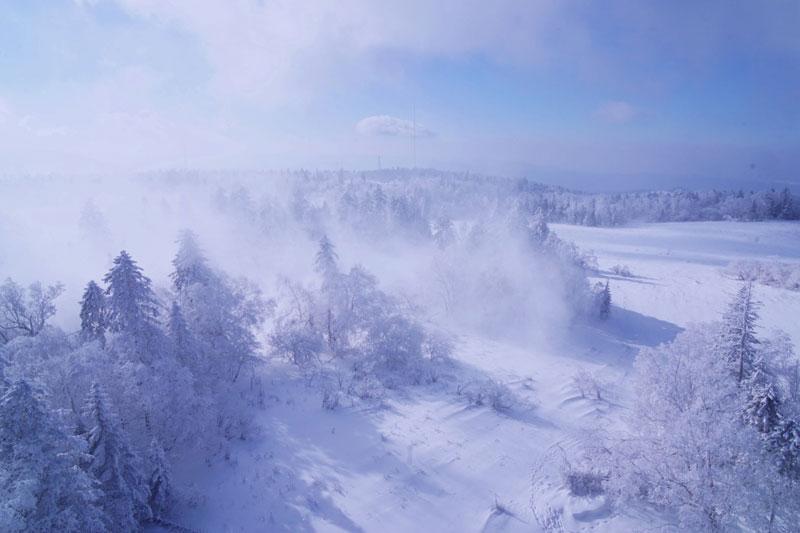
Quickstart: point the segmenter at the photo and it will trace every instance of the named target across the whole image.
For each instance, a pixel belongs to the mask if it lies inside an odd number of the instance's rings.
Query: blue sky
[[[0,172],[125,172],[180,167],[205,168],[366,168],[413,165],[410,137],[412,115],[417,123],[416,164],[519,176],[588,189],[687,186],[776,186],[800,183],[800,2],[679,1],[675,2],[542,0],[481,2],[470,0],[384,2],[360,0],[320,1],[62,0],[35,2],[10,0],[0,3]]]

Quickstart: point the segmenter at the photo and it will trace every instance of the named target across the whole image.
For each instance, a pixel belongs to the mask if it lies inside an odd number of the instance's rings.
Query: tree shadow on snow
[[[567,344],[564,349],[565,355],[579,360],[616,366],[630,367],[636,355],[641,348],[658,346],[672,341],[683,329],[675,324],[612,305],[611,315],[608,320],[574,324]]]
[[[263,424],[274,432],[266,438],[272,451],[271,468],[282,472],[278,493],[271,505],[274,509],[270,516],[269,531],[291,531],[310,532],[316,530],[313,523],[325,522],[343,531],[360,532],[364,530],[341,503],[352,502],[354,508],[371,515],[378,512],[379,506],[374,506],[378,499],[405,502],[442,496],[447,493],[421,469],[408,460],[404,450],[396,450],[387,443],[390,439],[379,426],[383,413],[394,413],[390,408],[362,407],[343,407],[331,412],[322,408],[318,391],[298,386],[294,391],[293,404],[277,406]],[[355,493],[365,486],[375,486],[374,478],[384,479],[376,488],[387,493]],[[393,514],[387,511],[385,517],[376,517],[379,524],[383,519],[387,527],[392,524]],[[363,477],[367,483],[357,482]]]
[[[618,340],[631,344],[641,346],[655,347],[661,344],[671,342],[683,329],[675,324],[619,307],[613,307],[611,317],[605,324],[603,330],[614,336]]]

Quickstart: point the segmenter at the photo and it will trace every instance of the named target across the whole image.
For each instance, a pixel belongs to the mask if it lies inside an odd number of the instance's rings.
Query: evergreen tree
[[[327,278],[338,272],[338,256],[335,250],[335,247],[328,238],[327,235],[323,235],[319,242],[319,246],[318,251],[315,257],[315,270]]]
[[[602,320],[606,320],[610,316],[611,308],[611,295],[609,283],[607,280],[605,284],[599,295],[599,316]]]
[[[163,517],[168,510],[171,502],[171,492],[170,469],[165,457],[165,453],[159,441],[155,437],[151,442],[148,459],[149,466],[148,487],[148,504],[153,517],[158,518]]]
[[[89,460],[88,469],[100,483],[105,496],[102,502],[105,511],[113,526],[113,531],[138,531],[140,522],[151,518],[147,504],[147,484],[141,472],[138,458],[132,450],[126,435],[123,431],[109,399],[99,384],[93,383],[87,397],[84,409],[84,422],[89,429],[87,433]]]
[[[214,276],[207,263],[205,256],[197,241],[196,235],[190,230],[185,230],[180,234],[177,242],[179,246],[177,253],[172,262],[174,270],[170,275],[173,285],[174,290],[179,293],[189,286],[195,283],[206,284]]]
[[[780,400],[773,384],[760,368],[757,368],[744,384],[746,388],[746,400],[743,412],[746,422],[753,426],[762,434],[770,434],[778,425],[781,419],[780,410]]]
[[[154,339],[158,332],[156,320],[158,315],[158,306],[156,298],[151,288],[151,280],[143,274],[141,269],[124,249],[114,260],[112,269],[104,276],[104,281],[107,285],[108,327],[112,331],[126,334],[128,340],[132,341],[135,348],[143,348],[148,352],[152,351]]]
[[[80,439],[69,435],[27,382],[20,380],[9,387],[0,400],[0,494],[0,521],[3,531],[13,532],[32,531],[95,532],[106,531],[105,515],[96,503],[102,495],[94,480],[79,467],[81,452]]]
[[[91,341],[96,340],[100,341],[101,345],[105,345],[105,333],[107,325],[107,312],[105,295],[102,290],[94,281],[90,281],[87,285],[82,297],[80,314],[81,324],[81,338],[85,341]]]
[[[733,301],[723,316],[723,330],[721,342],[723,354],[730,364],[740,384],[753,370],[757,355],[757,346],[759,342],[755,334],[756,322],[758,318],[757,310],[760,304],[752,298],[752,282],[748,281],[741,287]]]
[[[177,358],[182,364],[187,364],[192,356],[193,348],[192,335],[188,328],[180,306],[177,302],[173,302],[170,311],[168,323],[168,328],[169,336]]]

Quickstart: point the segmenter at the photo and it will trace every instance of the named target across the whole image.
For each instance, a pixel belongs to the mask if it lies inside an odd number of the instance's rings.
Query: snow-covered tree
[[[134,349],[143,360],[153,357],[153,352],[157,345],[158,328],[157,321],[159,310],[157,299],[151,287],[151,280],[143,274],[141,269],[124,249],[113,261],[113,266],[103,279],[106,285],[109,330],[123,334],[123,340],[132,342]]]
[[[371,326],[367,333],[367,350],[364,362],[367,369],[379,379],[390,387],[411,383],[416,384],[421,383],[423,366],[422,345],[424,338],[424,332],[419,325],[399,315],[391,315],[382,320],[376,320]]]
[[[49,402],[53,408],[69,410],[75,418],[79,416],[83,399],[91,381],[98,379],[105,379],[112,373],[113,361],[98,343],[81,343],[77,346],[63,330],[53,327],[47,327],[35,337],[19,336],[3,347],[7,366],[7,374],[12,381],[23,379],[46,391]]]
[[[741,389],[727,361],[717,356],[712,325],[689,328],[668,345],[641,352],[635,362],[633,405],[629,427],[630,433],[613,440],[610,487],[623,498],[677,511],[681,527],[688,530],[734,531],[744,524],[748,531],[789,531],[797,516],[796,504],[790,503],[799,496],[797,486],[780,476],[773,457],[763,452],[762,438],[753,426],[745,424],[738,408]]]
[[[150,445],[147,462],[149,473],[147,477],[148,489],[148,504],[151,513],[154,518],[159,518],[164,516],[171,506],[172,500],[172,493],[170,467],[166,459],[164,450],[159,441],[154,437]]]
[[[758,430],[761,434],[769,434],[775,429],[782,417],[780,413],[781,403],[777,390],[773,382],[773,377],[767,374],[762,358],[758,355],[751,372],[741,384],[743,389],[744,403],[743,414],[745,421]]]
[[[8,532],[100,532],[107,531],[106,517],[97,502],[104,494],[96,487],[96,481],[79,467],[82,451],[80,439],[68,434],[32,387],[26,381],[17,381],[7,389],[0,400],[0,500],[0,530]]]
[[[63,284],[59,283],[45,287],[39,282],[32,283],[27,290],[8,278],[0,287],[0,344],[3,344],[20,335],[33,337],[39,333],[45,326],[47,322],[56,312],[54,301],[64,290]]]
[[[530,242],[536,245],[540,245],[547,241],[550,234],[550,231],[544,216],[538,213],[528,220],[527,231]]]
[[[765,371],[771,378],[780,395],[788,405],[800,407],[800,359],[795,352],[793,343],[787,333],[779,330],[773,330],[769,336],[760,338],[760,349],[761,359],[765,367]],[[794,415],[800,415],[799,411]]]
[[[107,395],[98,383],[93,382],[84,407],[84,423],[88,429],[86,435],[89,456],[87,468],[99,482],[104,494],[101,502],[114,531],[138,531],[142,522],[150,518],[149,508],[147,504],[147,481],[142,474],[140,461],[134,452]]]
[[[244,279],[232,279],[218,272],[213,281],[206,285],[192,284],[184,292],[181,305],[181,310],[191,333],[198,344],[194,370],[197,377],[204,380],[222,380],[235,381],[243,369],[252,363],[258,344],[254,331],[264,320],[271,306],[262,296],[261,290],[254,284]]]
[[[609,318],[611,311],[611,304],[612,302],[610,288],[608,280],[599,291],[597,291],[598,305],[598,315],[601,320],[605,320]]]
[[[90,281],[85,288],[80,304],[81,334],[81,338],[85,341],[99,341],[103,346],[105,343],[105,335],[107,324],[107,315],[106,300],[104,292],[94,281]]]
[[[322,334],[307,320],[300,320],[290,315],[278,319],[270,337],[270,345],[274,354],[285,358],[303,370],[310,370],[320,363],[320,356],[325,348],[325,342]]]
[[[335,247],[326,234],[321,237],[318,245],[318,249],[314,263],[316,271],[327,278],[338,273],[338,256],[335,250]]]
[[[720,340],[720,347],[723,356],[729,363],[739,382],[747,378],[752,370],[757,357],[757,347],[759,342],[755,332],[759,303],[753,298],[752,283],[748,281],[743,284],[723,316],[723,322],[724,326]]]
[[[792,419],[786,418],[781,419],[768,437],[769,451],[776,455],[780,474],[792,478],[796,482],[800,482],[800,425]]]
[[[173,302],[170,309],[169,317],[167,326],[170,340],[171,340],[175,355],[182,364],[188,364],[194,356],[195,346],[195,342],[184,317],[180,306],[177,302]]]
[[[183,230],[180,235],[177,242],[179,246],[176,254],[172,262],[174,270],[170,275],[175,291],[180,292],[189,286],[195,283],[205,284],[214,276],[208,264],[204,254],[197,241],[196,235],[190,230]]]
[[[433,230],[432,232],[434,240],[439,248],[443,250],[452,244],[456,239],[455,232],[452,221],[449,217],[442,215],[435,220],[433,224]]]

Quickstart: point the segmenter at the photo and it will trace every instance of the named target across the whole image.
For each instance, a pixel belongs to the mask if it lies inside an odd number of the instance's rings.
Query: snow
[[[561,236],[584,249],[596,251],[603,276],[611,279],[614,302],[617,306],[683,327],[689,324],[717,320],[741,283],[721,273],[729,262],[748,259],[762,260],[771,259],[800,264],[800,224],[793,222],[694,222],[654,224],[625,228],[594,228],[551,224],[551,228]],[[755,296],[765,304],[761,312],[763,327],[782,329],[790,335],[796,345],[800,345],[800,292],[784,290],[758,284]],[[608,272],[614,264],[626,264],[635,276],[625,279]]]
[[[587,427],[619,425],[626,401],[626,378],[638,348],[666,343],[690,323],[718,319],[739,283],[723,275],[723,267],[732,260],[773,258],[800,263],[800,223],[752,223],[706,222],[658,224],[613,229],[551,225],[558,235],[596,253],[599,267],[596,278],[610,281],[614,307],[609,322],[595,326],[572,326],[568,334],[534,346],[523,342],[482,336],[470,331],[456,331],[455,375],[458,380],[491,379],[507,386],[517,399],[513,408],[499,412],[487,407],[469,407],[450,382],[395,391],[380,405],[347,407],[334,411],[322,410],[320,393],[283,363],[273,362],[262,369],[269,400],[259,415],[264,437],[235,446],[229,458],[206,467],[178,470],[178,478],[195,497],[175,511],[182,524],[200,531],[543,531],[537,519],[560,508],[565,530],[624,531],[648,525],[652,518],[610,507],[600,500],[570,497],[559,474],[561,456],[579,446]],[[758,285],[755,293],[763,303],[761,324],[766,328],[782,328],[800,345],[800,293]],[[608,394],[603,401],[581,397],[571,380],[580,369],[589,371],[605,384]],[[630,267],[632,278],[612,274],[610,268],[618,263]]]

